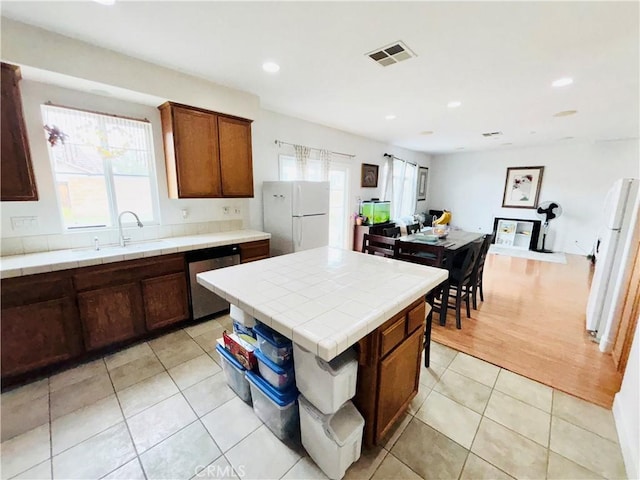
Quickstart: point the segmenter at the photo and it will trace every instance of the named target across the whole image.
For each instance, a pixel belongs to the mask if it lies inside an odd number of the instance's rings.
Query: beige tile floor
[[[302,450],[293,450],[276,439],[247,406],[227,387],[213,347],[215,340],[230,323],[228,316],[184,329],[3,394],[1,398],[2,428],[1,462],[3,479],[182,479],[199,478],[304,479],[326,478]],[[420,391],[407,414],[380,447],[364,451],[359,461],[348,470],[347,479],[507,479],[511,478],[550,479],[625,478],[625,473],[611,411],[592,405],[462,353],[434,343],[431,368],[422,370]]]

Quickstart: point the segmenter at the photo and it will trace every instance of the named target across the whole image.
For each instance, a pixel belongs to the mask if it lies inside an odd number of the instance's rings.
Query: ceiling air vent
[[[493,137],[502,135],[502,132],[498,132],[500,131],[496,132],[490,132],[482,133],[482,136],[487,137]]]
[[[398,41],[391,44],[373,51],[366,54],[368,56],[379,64],[385,67],[414,57],[417,55],[408,48],[402,41]]]

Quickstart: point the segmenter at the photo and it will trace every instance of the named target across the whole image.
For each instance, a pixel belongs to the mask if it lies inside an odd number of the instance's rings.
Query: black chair
[[[406,227],[407,231],[407,235],[411,235],[412,234],[420,231],[420,224],[418,223],[414,223],[416,224],[408,225]]]
[[[484,241],[484,239],[478,239],[469,245],[460,255],[462,255],[461,267],[456,267],[457,262],[453,262],[452,268],[450,269],[449,286],[450,288],[448,300],[455,300],[454,305],[448,304],[443,297],[441,308],[451,308],[456,310],[456,328],[461,330],[461,321],[460,312],[463,299],[466,304],[467,318],[470,318],[470,304],[469,299],[472,295],[474,278],[473,275],[475,265]],[[442,321],[440,325],[445,325]]]
[[[389,258],[395,258],[397,251],[396,245],[397,241],[393,238],[378,235],[364,234],[362,252],[368,254],[383,256]]]
[[[396,245],[396,258],[418,264],[442,268],[446,268],[445,247],[413,242],[398,241]],[[424,343],[425,357],[425,367],[428,368],[430,364],[430,347],[433,313],[440,313],[442,322],[442,311],[436,307],[435,297],[441,298],[441,305],[447,305],[448,301],[449,285],[449,280],[447,279],[427,294],[425,300],[433,307],[426,319],[425,339]],[[443,314],[446,315],[446,307]]]
[[[393,238],[399,238],[401,235],[401,231],[400,227],[388,227],[390,228],[385,228],[382,230],[383,236]]]
[[[494,233],[485,235],[480,252],[477,258],[473,274],[472,302],[473,308],[477,310],[477,292],[480,291],[480,300],[484,302],[483,287],[483,274],[485,261],[490,247],[494,239],[495,235]]]

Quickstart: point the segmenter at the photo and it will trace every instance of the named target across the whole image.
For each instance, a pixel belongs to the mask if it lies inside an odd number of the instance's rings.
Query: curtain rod
[[[340,152],[330,151],[330,153],[337,155],[345,156],[346,157],[353,158],[357,155],[351,154],[342,153]],[[279,146],[285,145],[294,146],[294,147],[297,145],[288,142],[284,142],[279,140],[275,140],[275,144]],[[311,147],[306,147],[312,150],[321,151],[322,151],[322,149]]]
[[[418,166],[418,164],[413,162],[402,159],[392,154],[384,153],[383,156],[386,157],[392,158],[406,163],[410,164],[414,166]]]
[[[146,118],[142,119],[133,117],[126,116],[107,113],[91,110],[67,106],[63,105],[55,104],[50,101],[46,101],[45,105],[53,107],[62,108],[69,110],[72,110],[81,112],[94,114],[123,119],[137,121],[141,122],[150,123],[150,121]]]

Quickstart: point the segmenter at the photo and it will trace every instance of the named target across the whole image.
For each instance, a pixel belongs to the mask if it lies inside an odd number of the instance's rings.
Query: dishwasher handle
[[[239,255],[241,251],[238,244],[207,248],[186,252],[185,257],[187,263],[189,263],[219,258]]]

